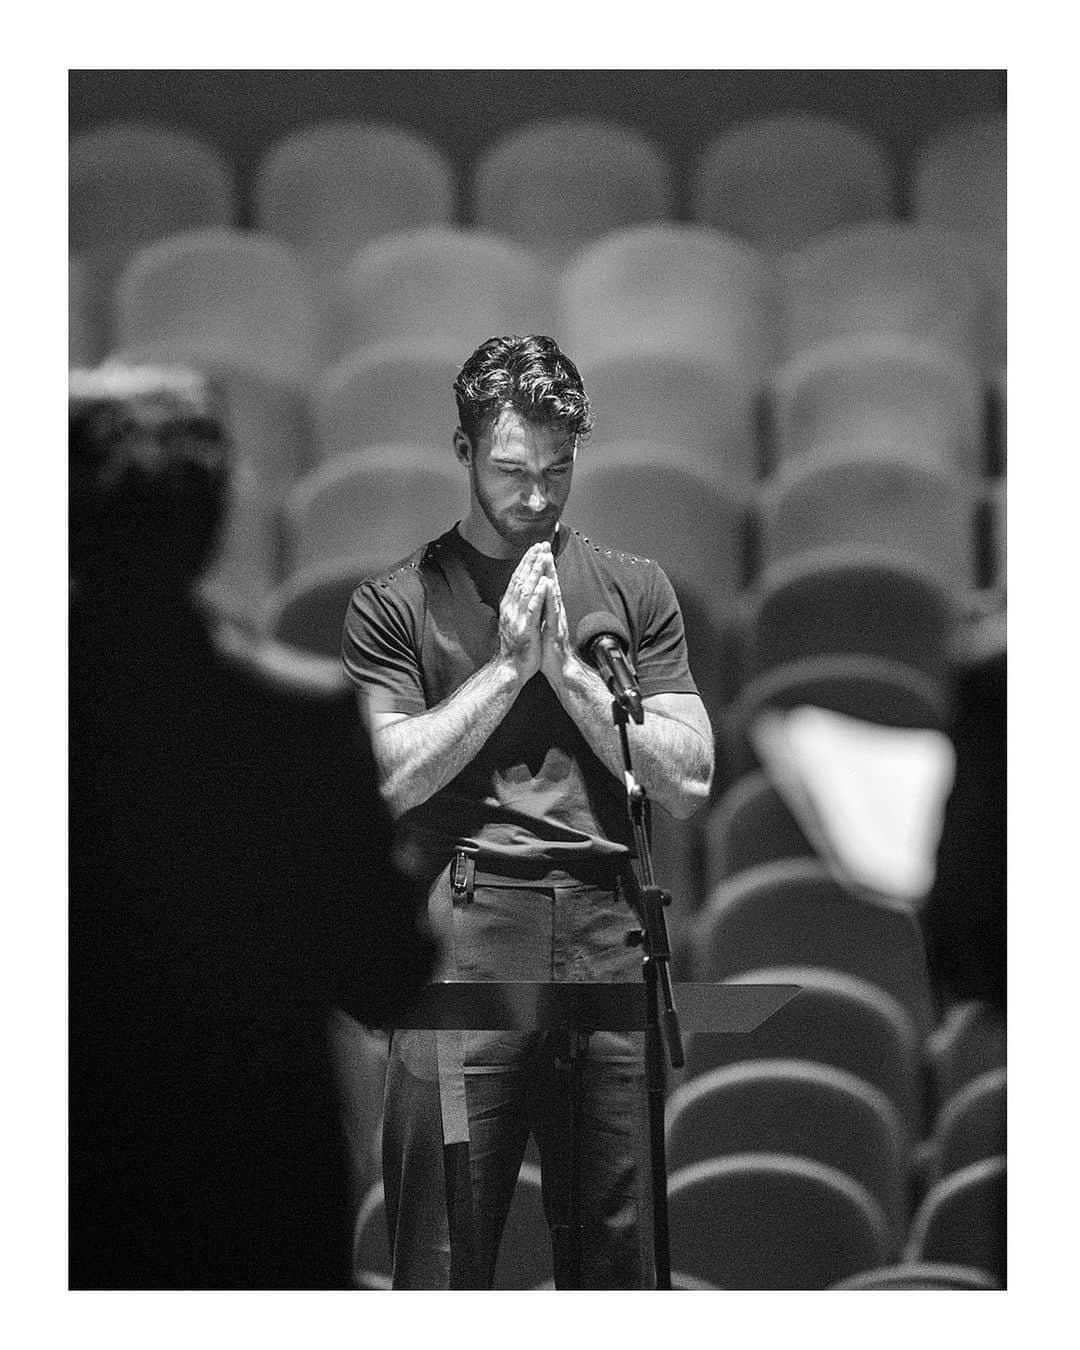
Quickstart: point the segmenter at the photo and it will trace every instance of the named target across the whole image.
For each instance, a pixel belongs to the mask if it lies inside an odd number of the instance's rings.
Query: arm
[[[643,699],[646,715],[642,726],[630,722],[628,734],[633,770],[653,800],[678,819],[690,817],[708,798],[714,766],[712,729],[701,698],[691,693],[664,693]],[[576,656],[572,649],[557,579],[553,568],[545,575],[544,634],[542,669],[564,709],[576,723],[593,752],[617,778],[623,778],[624,766],[620,738],[611,714],[611,696],[602,678]]]
[[[369,717],[373,748],[380,771],[382,793],[394,815],[400,815],[427,800],[455,777],[471,761],[508,712],[524,684],[539,669],[541,652],[540,623],[544,592],[537,584],[543,573],[542,557],[546,544],[530,548],[515,571],[500,604],[499,628],[500,652],[448,698],[427,712],[411,716],[400,713],[372,712]]]

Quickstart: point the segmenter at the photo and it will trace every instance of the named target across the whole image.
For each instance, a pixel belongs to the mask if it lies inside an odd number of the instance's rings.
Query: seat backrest
[[[706,874],[710,887],[747,867],[787,858],[814,856],[814,850],[784,800],[765,773],[761,770],[740,777],[710,810],[703,823],[706,853]]]
[[[509,241],[482,231],[433,227],[378,238],[351,258],[342,275],[344,341],[347,349],[389,339],[442,339],[454,345],[464,359],[482,342],[494,335],[552,333],[554,277],[536,257]]]
[[[939,1109],[970,1081],[983,1074],[1006,1066],[1007,1052],[1006,1025],[1003,1016],[988,1004],[973,999],[951,1007],[926,1039],[927,1062],[931,1076],[934,1099]]]
[[[838,1290],[935,1290],[939,1289],[982,1290],[996,1289],[1000,1287],[988,1273],[973,1267],[945,1263],[905,1261],[895,1265],[864,1271],[840,1281],[832,1287]]]
[[[122,347],[166,348],[177,354],[186,350],[191,361],[225,363],[304,387],[313,374],[316,319],[311,293],[295,251],[280,241],[246,231],[208,230],[175,235],[143,248],[133,258],[119,281],[116,294],[117,340]]]
[[[946,683],[954,614],[950,593],[922,561],[888,554],[875,548],[834,545],[803,552],[772,565],[760,575],[749,596],[752,608],[746,657],[748,674],[756,675],[807,657],[860,654],[897,662],[941,684]]]
[[[457,461],[425,447],[384,445],[336,456],[293,485],[281,507],[286,571],[296,571],[328,560],[357,554],[370,557],[402,558],[426,542],[441,535],[466,513],[467,491],[465,475]]]
[[[671,1266],[723,1289],[823,1289],[850,1274],[887,1262],[895,1251],[884,1213],[863,1187],[839,1171],[811,1160],[764,1154],[741,1154],[699,1163],[672,1173],[668,1182]]]
[[[784,348],[788,356],[824,341],[858,333],[901,334],[929,339],[965,358],[975,369],[984,370],[998,344],[1000,282],[984,243],[933,226],[881,221],[827,231],[786,257],[787,319]]]
[[[586,373],[591,362],[621,354],[654,351],[688,354],[751,381],[763,381],[777,354],[782,298],[780,274],[773,265],[749,245],[702,225],[668,223],[633,227],[612,232],[578,252],[564,268],[559,285],[559,341]]]
[[[352,594],[361,581],[377,575],[395,560],[384,557],[365,557],[361,555],[334,559],[293,574],[266,596],[257,616],[257,632],[264,640],[292,648],[313,657],[327,659],[340,671],[343,626]]]
[[[757,383],[728,373],[706,357],[664,352],[628,352],[592,361],[586,372],[586,384],[596,425],[584,453],[591,459],[600,457],[609,445],[638,441],[673,445],[699,457],[732,484],[751,484],[757,476],[755,437]]]
[[[349,353],[319,377],[312,391],[313,421],[318,452],[324,460],[347,451],[392,443],[442,447],[443,458],[450,458],[452,434],[458,416],[452,387],[465,356],[445,343],[417,342],[377,343]]]
[[[805,1157],[832,1166],[860,1183],[880,1204],[898,1244],[906,1228],[906,1176],[910,1140],[898,1111],[886,1095],[853,1074],[834,1067],[803,1060],[750,1061],[713,1070],[682,1085],[667,1099],[665,1132],[667,1164],[671,1170],[715,1157],[751,1152]]]
[[[685,1082],[712,1069],[748,1061],[801,1060],[834,1067],[860,1079],[881,1091],[898,1110],[908,1138],[919,1138],[923,1129],[923,1080],[918,1031],[910,1013],[897,999],[867,980],[828,969],[794,966],[761,968],[731,976],[735,983],[798,984],[799,994],[749,1035],[729,1036],[696,1033],[687,1038]]]
[[[79,255],[103,250],[119,258],[142,244],[183,231],[230,226],[234,220],[236,191],[230,166],[212,145],[192,134],[165,127],[135,122],[100,125],[73,137],[69,147],[69,250]]]
[[[657,147],[640,132],[612,121],[576,116],[530,123],[500,135],[474,164],[472,179],[473,211],[477,224],[514,240],[549,258],[560,259],[588,240],[617,228],[674,216],[673,168]]]
[[[591,457],[587,448],[579,454],[566,517],[594,542],[658,561],[675,586],[682,582],[715,595],[719,611],[741,590],[743,574],[742,546],[749,503],[744,491],[678,447],[633,442],[609,446],[602,455]]]
[[[980,476],[986,467],[986,394],[981,374],[959,355],[927,339],[901,334],[857,333],[818,343],[792,356],[774,374],[768,387],[775,458],[781,461],[806,454],[833,454],[848,446],[865,456],[897,456]]]
[[[1006,1205],[1006,1161],[1004,1157],[993,1157],[976,1162],[944,1177],[926,1192],[912,1219],[905,1254],[905,1259],[936,1261],[959,1264],[984,1270],[1004,1285],[1005,1275]]]
[[[979,1075],[968,1082],[942,1105],[935,1123],[932,1141],[932,1179],[937,1180],[985,1158],[1005,1155],[1007,1123],[1006,1096],[1006,1069],[1002,1067]]]
[[[257,166],[253,188],[255,223],[259,229],[328,260],[344,261],[359,248],[383,234],[431,225],[449,224],[453,218],[456,190],[452,167],[446,155],[428,140],[403,127],[368,121],[331,121],[298,128],[268,146]]]
[[[914,215],[921,220],[933,222],[948,228],[986,234],[1004,246],[1007,220],[1007,123],[1004,114],[996,117],[983,115],[963,119],[948,126],[918,147],[912,164],[910,196]]]
[[[718,979],[767,966],[817,966],[844,972],[876,985],[902,1003],[924,1035],[933,1022],[933,1004],[923,939],[917,922],[909,908],[898,902],[856,894],[839,884],[821,862],[806,859],[760,865],[722,883],[711,893],[702,914],[695,942],[701,978]]]
[[[930,571],[955,595],[969,591],[976,581],[976,489],[968,482],[931,465],[899,458],[826,457],[809,456],[785,465],[762,486],[757,498],[758,537],[763,568],[820,548],[849,544],[861,550],[879,549],[890,557],[910,559]]]
[[[890,216],[893,207],[895,170],[887,152],[868,131],[831,116],[800,111],[750,119],[717,135],[699,155],[693,173],[691,218],[743,238],[760,247],[779,250],[791,248],[834,226]]]

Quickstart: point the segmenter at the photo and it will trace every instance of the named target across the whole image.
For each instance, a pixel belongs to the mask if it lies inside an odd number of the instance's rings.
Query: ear
[[[461,463],[467,465],[471,464],[474,449],[472,439],[458,426],[453,435],[453,445],[456,456]]]

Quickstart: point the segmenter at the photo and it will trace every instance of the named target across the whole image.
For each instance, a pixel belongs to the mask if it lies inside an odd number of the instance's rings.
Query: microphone
[[[602,611],[587,615],[578,624],[576,632],[576,644],[584,660],[598,670],[616,701],[638,724],[643,724],[644,712],[636,673],[627,655],[631,637],[624,623],[611,612]]]

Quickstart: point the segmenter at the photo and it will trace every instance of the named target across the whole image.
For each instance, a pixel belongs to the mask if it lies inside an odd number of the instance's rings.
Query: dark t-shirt
[[[632,850],[623,784],[597,759],[540,671],[522,689],[509,712],[473,760],[448,785],[401,818],[402,833],[433,875],[459,846],[476,855],[478,869],[522,881],[586,879]],[[456,526],[379,578],[364,581],[353,594],[345,623],[342,658],[347,672],[373,710],[417,715],[441,704],[498,652],[498,605],[517,563],[483,556],[461,537]],[[599,544],[562,525],[555,540],[556,564],[571,636],[584,616],[603,610],[622,620],[631,636],[631,655],[644,697],[664,693],[698,693],[688,666],[682,618],[674,592],[658,563]]]

